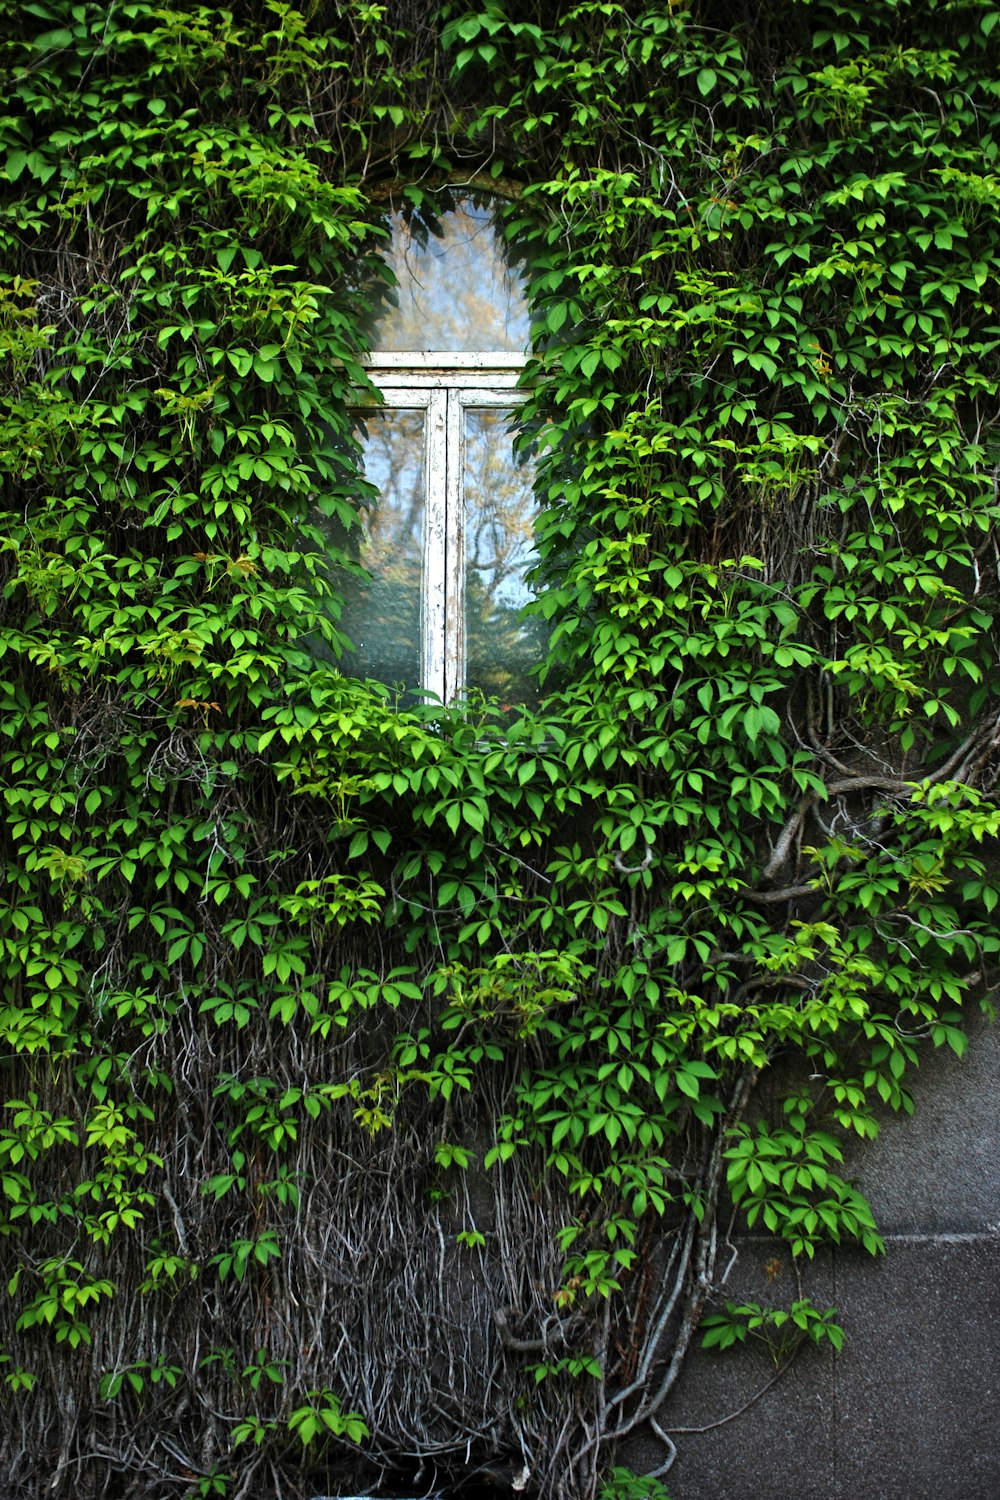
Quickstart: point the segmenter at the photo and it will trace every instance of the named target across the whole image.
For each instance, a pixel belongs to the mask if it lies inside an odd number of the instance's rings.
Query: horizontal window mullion
[[[390,407],[395,409],[408,407],[423,410],[429,407],[433,393],[432,389],[416,387],[392,389],[380,395],[379,399],[365,399],[359,395],[358,401],[352,404],[352,409],[362,412],[374,412],[383,407]]]
[[[408,370],[373,372],[374,383],[380,392],[388,393],[402,390],[427,391],[442,389],[467,389],[485,387],[504,391],[513,395],[519,390],[517,375],[500,371],[474,371],[462,370],[422,374],[418,371]],[[371,404],[371,399],[359,392],[358,405]]]
[[[526,398],[523,392],[493,387],[462,387],[454,393],[463,409],[474,408],[493,408],[500,407],[513,408],[523,403]]]
[[[495,351],[444,352],[412,351],[373,353],[361,362],[363,368],[374,371],[389,370],[416,371],[457,370],[465,371],[482,370],[521,370],[527,362],[527,356],[523,353]]]

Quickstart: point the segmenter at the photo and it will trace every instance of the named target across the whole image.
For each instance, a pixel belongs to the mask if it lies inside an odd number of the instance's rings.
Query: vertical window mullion
[[[448,544],[446,488],[448,464],[447,457],[447,393],[443,390],[429,392],[426,437],[426,478],[425,585],[422,617],[423,627],[422,653],[424,687],[439,695],[447,696],[446,661],[446,597]]]
[[[444,498],[446,513],[446,571],[444,591],[445,629],[445,652],[444,695],[447,701],[463,692],[465,684],[464,529],[463,476],[464,462],[464,414],[461,389],[451,389],[444,393],[447,398],[447,454]]]

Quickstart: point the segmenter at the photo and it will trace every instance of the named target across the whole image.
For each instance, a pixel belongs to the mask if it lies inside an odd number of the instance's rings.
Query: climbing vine
[[[301,1497],[339,1485],[448,1487],[483,1472],[558,1500],[659,1496],[672,1456],[670,1400],[692,1348],[763,1340],[779,1369],[807,1342],[841,1347],[838,1315],[808,1299],[808,1262],[825,1243],[883,1250],[868,1202],[843,1169],[845,1142],[875,1137],[883,1109],[910,1112],[913,1072],[928,1045],[965,1051],[966,1017],[997,985],[997,690],[999,10],[990,0],[440,4],[264,0],[241,7],[15,0],[3,40],[0,134],[0,399],[3,826],[0,1197],[6,1288],[0,1320],[0,1456],[9,1495]],[[485,699],[412,706],[389,685],[358,680],[339,620],[340,535],[368,496],[351,412],[378,399],[364,360],[384,290],[387,205],[438,214],[470,191],[490,203],[527,283],[534,332],[516,443],[537,458],[539,614],[551,629],[537,712]],[[725,1302],[731,1211],[807,1271],[791,1306]],[[641,1435],[663,1448],[655,1474],[631,1474],[628,1440]]]

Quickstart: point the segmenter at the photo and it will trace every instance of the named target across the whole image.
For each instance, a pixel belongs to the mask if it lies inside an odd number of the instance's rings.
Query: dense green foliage
[[[293,1496],[433,1460],[439,1477],[506,1460],[542,1496],[642,1495],[615,1456],[629,1434],[658,1433],[670,1458],[669,1399],[719,1276],[722,1195],[801,1263],[827,1242],[881,1248],[869,1205],[840,1169],[845,1138],[875,1136],[880,1107],[905,1110],[921,1044],[965,1048],[961,1009],[996,977],[997,566],[1000,9],[990,0],[921,0],[445,5],[432,22],[404,0],[220,7],[41,0],[7,6],[0,129],[3,822],[1,1219],[8,1286],[1,1319],[4,1494]],[[348,522],[365,492],[352,433],[389,200],[444,206],[468,185],[501,194],[504,229],[528,275],[536,334],[519,441],[538,450],[545,612],[558,691],[529,716],[484,703],[401,710],[391,690],[350,677],[324,516]],[[801,1340],[841,1341],[833,1315],[801,1299],[788,1309],[716,1306],[707,1343],[763,1336],[780,1364]],[[777,1114],[764,1116],[754,1088],[779,1060]]]

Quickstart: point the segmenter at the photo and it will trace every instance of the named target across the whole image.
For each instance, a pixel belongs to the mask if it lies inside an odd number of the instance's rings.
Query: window
[[[396,278],[395,302],[379,323],[369,370],[385,401],[378,410],[362,413],[365,475],[379,491],[354,533],[353,556],[369,572],[370,582],[347,579],[341,627],[355,644],[354,672],[451,699],[475,688],[519,704],[537,697],[536,680],[529,675],[544,651],[542,622],[520,617],[534,593],[525,576],[533,563],[534,504],[530,465],[514,461],[510,429],[529,337],[527,309],[521,287],[508,268],[489,212],[466,200],[431,224],[394,215],[389,261]]]

